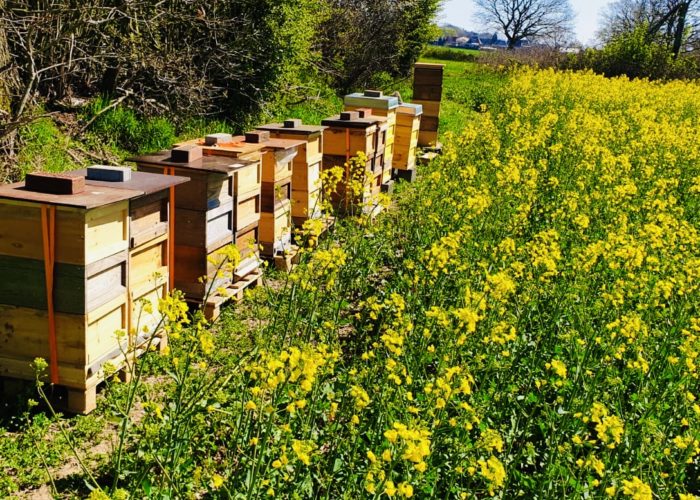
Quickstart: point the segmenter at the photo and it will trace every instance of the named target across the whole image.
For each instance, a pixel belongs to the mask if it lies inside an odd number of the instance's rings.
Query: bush
[[[445,47],[433,46],[428,46],[423,52],[422,56],[426,58],[467,62],[475,62],[481,54],[477,51],[466,49],[453,49]]]
[[[681,78],[697,78],[700,74],[697,59],[689,56],[681,56],[675,60],[670,49],[663,42],[648,38],[647,25],[641,25],[632,31],[620,34],[614,38],[602,49],[589,49],[579,54],[572,56],[565,62],[565,66],[571,69],[590,69],[597,73],[610,77],[625,75],[630,78],[668,79]]]

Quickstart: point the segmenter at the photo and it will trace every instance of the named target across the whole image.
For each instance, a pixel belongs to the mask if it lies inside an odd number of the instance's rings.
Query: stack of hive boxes
[[[416,157],[418,142],[418,138],[421,121],[422,109],[422,104],[404,103],[397,108],[397,122],[394,155],[394,168],[398,178],[410,181],[415,180],[416,166]]]
[[[303,140],[304,142],[299,148],[298,154],[294,157],[292,169],[292,194],[291,198],[292,206],[292,220],[295,226],[301,227],[307,219],[318,219],[322,217],[321,206],[321,197],[320,173],[323,154],[323,132],[326,127],[320,126],[303,125],[300,119],[293,119],[278,123],[268,124],[257,128],[269,132],[272,138],[279,139]]]
[[[389,119],[385,116],[375,115],[372,109],[368,108],[357,108],[356,110],[360,119],[373,123],[377,128],[374,135],[374,151],[368,161],[368,169],[371,173],[372,177],[369,181],[371,194],[374,200],[378,200],[379,193],[383,190],[390,191],[393,189],[393,180],[391,180],[391,168],[387,167],[386,158],[386,154],[387,148],[386,144],[389,128]],[[388,181],[383,181],[386,176]]]
[[[244,281],[249,284],[259,277],[255,245],[248,245],[250,238],[246,236],[246,244],[240,247],[242,260],[232,275],[217,273],[222,261],[222,251],[231,244],[241,231],[258,224],[260,213],[260,162],[217,156],[202,156],[202,147],[188,145],[175,148],[169,151],[129,159],[136,163],[139,171],[187,175],[191,181],[175,189],[175,248],[174,257],[176,272],[174,286],[185,293],[187,299],[192,302],[200,302],[217,295],[217,290],[222,288],[237,291],[236,283]]]
[[[371,209],[372,198],[371,185],[374,178],[374,168],[373,161],[378,127],[374,120],[360,118],[358,111],[347,111],[322,121],[322,125],[327,127],[324,131],[324,152],[322,164],[323,171],[337,166],[344,168],[343,176],[331,200],[339,212],[353,212],[359,208],[364,210]],[[358,152],[364,153],[367,158],[366,165],[360,165],[359,171],[351,171],[349,159],[356,156]],[[353,191],[353,185],[360,187],[359,193]]]
[[[373,115],[387,117],[387,129],[386,134],[382,183],[387,185],[385,189],[389,188],[388,184],[392,176],[394,148],[396,128],[396,111],[399,105],[399,101],[397,97],[391,96],[384,96],[381,91],[371,90],[365,90],[365,93],[357,93],[346,95],[344,99],[345,111],[351,111],[363,108],[367,108],[371,109]]]
[[[168,176],[150,173],[133,172],[127,167],[94,166],[85,169],[68,172],[72,176],[85,176],[87,186],[137,191],[142,195],[129,199],[129,228],[128,279],[129,299],[128,318],[129,332],[138,334],[153,332],[162,319],[158,311],[158,301],[166,296],[168,290],[172,289],[175,270],[170,268],[174,247],[171,222],[174,221],[170,199],[177,185],[187,182],[189,178],[181,176]],[[148,303],[153,313],[146,313],[143,307]]]
[[[168,238],[167,207],[164,215],[158,208],[158,222],[149,216],[147,197],[187,179],[173,178],[158,184],[155,192],[135,181],[129,190],[86,184],[85,177],[73,173],[68,175],[29,174],[25,183],[0,186],[0,313],[3,322],[0,328],[0,375],[30,380],[34,378],[33,360],[38,357],[49,360],[50,381],[67,388],[67,409],[74,412],[88,412],[96,407],[96,387],[104,378],[103,365],[108,362],[117,368],[124,364],[125,353],[149,340],[156,332],[136,332],[139,336],[117,335],[118,331],[126,332],[130,327],[130,293],[150,299],[153,293],[162,293],[157,279],[150,290],[145,287],[137,269],[133,277],[129,276],[128,262],[131,252],[157,244],[159,238]],[[163,266],[154,266],[167,277],[168,266],[167,259]],[[131,281],[136,289],[130,290]]]
[[[440,64],[422,63],[416,63],[414,67],[413,96],[413,102],[422,105],[423,111],[423,115],[420,124],[420,132],[418,138],[418,146],[423,147],[436,146],[438,139],[438,129],[444,65]]]
[[[259,267],[259,238],[262,202],[262,162],[264,145],[245,142],[245,138],[239,136],[235,137],[227,133],[215,133],[202,138],[189,141],[176,145],[178,147],[201,147],[205,156],[216,156],[239,160],[249,166],[244,169],[239,169],[233,176],[234,220],[234,241],[241,255],[242,262],[236,272],[236,280],[241,279]],[[250,162],[257,164],[254,169]]]
[[[298,150],[306,141],[295,139],[271,139],[269,131],[260,130],[248,132],[243,136],[231,136],[227,134],[215,134],[202,140],[192,141],[186,144],[196,144],[209,141],[213,144],[203,146],[206,155],[228,156],[243,159],[261,158],[261,189],[260,218],[258,240],[263,257],[272,258],[291,249],[291,206],[293,162]]]

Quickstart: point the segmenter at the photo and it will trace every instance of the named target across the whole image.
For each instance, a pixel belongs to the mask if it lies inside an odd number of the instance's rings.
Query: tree
[[[561,39],[563,35],[571,33],[574,15],[568,0],[474,0],[477,10],[476,16],[483,23],[503,32],[507,40],[508,49],[512,49],[524,40],[542,40]]]
[[[598,33],[599,37],[606,43],[625,33],[630,33],[643,25],[646,26],[646,38],[648,43],[655,42],[666,45],[676,59],[684,47],[690,48],[698,37],[698,28],[700,24],[699,0],[617,0],[609,4],[603,15],[602,26]]]

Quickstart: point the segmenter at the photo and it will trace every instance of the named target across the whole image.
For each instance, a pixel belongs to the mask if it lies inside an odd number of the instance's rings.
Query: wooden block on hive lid
[[[39,172],[35,172],[26,174],[25,187],[28,191],[58,195],[72,195],[82,193],[85,189],[85,177],[80,177],[61,174]]]
[[[171,150],[171,159],[173,162],[184,163],[190,163],[203,157],[203,149],[196,145],[185,145],[176,147]]]
[[[176,144],[176,147],[187,146],[197,146],[201,147],[205,156],[223,156],[245,160],[256,161],[260,159],[261,152],[265,145],[264,143],[251,143],[246,141],[244,136],[233,136],[230,143],[218,142],[212,145],[206,145],[206,138],[195,139]]]
[[[270,139],[270,135],[269,131],[261,130],[250,131],[245,133],[245,142],[256,144],[268,142]]]
[[[227,144],[232,142],[232,134],[226,133],[216,133],[205,136],[204,140],[204,144],[207,146],[222,144]]]

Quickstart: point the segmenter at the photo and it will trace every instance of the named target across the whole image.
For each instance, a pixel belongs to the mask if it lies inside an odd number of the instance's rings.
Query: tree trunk
[[[686,22],[687,13],[689,8],[689,2],[684,2],[680,7],[678,11],[678,16],[675,31],[672,51],[675,60],[677,58],[680,52],[684,35]]]

